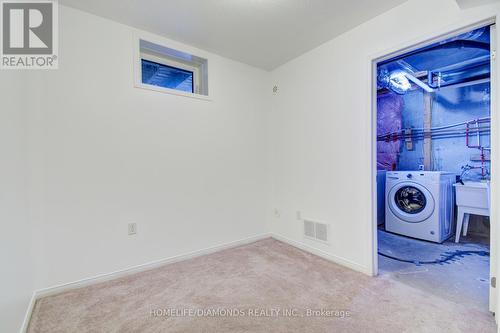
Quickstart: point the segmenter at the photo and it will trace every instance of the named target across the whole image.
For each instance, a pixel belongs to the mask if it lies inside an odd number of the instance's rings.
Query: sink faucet
[[[470,170],[479,169],[481,170],[481,179],[486,179],[489,177],[490,173],[487,167],[483,165],[479,166],[474,166],[467,164],[461,167],[462,172],[460,176],[460,179],[463,184],[464,175],[465,176]]]

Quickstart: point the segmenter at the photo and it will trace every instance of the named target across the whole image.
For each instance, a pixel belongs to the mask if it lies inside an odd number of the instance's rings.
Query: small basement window
[[[208,88],[207,59],[199,57],[144,40],[139,39],[140,48],[139,53],[138,66],[140,74],[136,76],[136,79],[141,81],[136,83],[139,87],[173,93],[201,95],[208,96]]]
[[[194,82],[194,71],[187,70],[168,65],[147,60],[143,57],[141,60],[142,74],[142,83],[147,84],[193,93],[195,93]]]

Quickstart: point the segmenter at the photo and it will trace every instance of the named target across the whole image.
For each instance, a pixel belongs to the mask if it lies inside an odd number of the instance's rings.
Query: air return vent
[[[315,223],[310,221],[304,221],[304,234],[306,237],[315,238]]]
[[[329,229],[327,224],[311,221],[307,220],[303,220],[304,236],[304,237],[318,241],[328,243],[329,239],[328,230]]]

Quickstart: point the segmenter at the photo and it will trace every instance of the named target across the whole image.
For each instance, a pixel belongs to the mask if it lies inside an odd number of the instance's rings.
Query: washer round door
[[[431,216],[434,211],[435,204],[433,196],[426,188],[419,184],[411,182],[405,182],[395,185],[390,191],[387,200],[391,211],[398,217],[405,222],[414,223],[422,222]]]

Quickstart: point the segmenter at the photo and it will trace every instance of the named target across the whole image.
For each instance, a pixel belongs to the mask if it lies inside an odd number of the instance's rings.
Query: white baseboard
[[[296,241],[280,235],[273,233],[272,232],[271,237],[279,241],[281,241],[289,245],[296,247],[305,251],[323,258],[332,262],[353,270],[357,271],[370,276],[373,276],[371,270],[367,267],[361,265],[350,260],[337,256],[328,253],[301,242]]]
[[[37,299],[37,295],[35,290],[32,294],[30,301],[28,305],[23,321],[20,331],[20,333],[24,333],[27,332],[28,327],[31,316],[32,313]]]
[[[371,272],[368,268],[341,257],[335,256],[305,244],[274,233],[266,233],[226,243],[184,254],[166,258],[135,266],[113,272],[86,278],[79,280],[34,291],[23,322],[21,333],[25,333],[28,327],[32,312],[35,304],[38,299],[70,290],[108,281],[118,278],[152,269],[168,264],[182,261],[213,253],[247,244],[267,238],[272,238],[308,252],[340,265],[371,276]]]
[[[134,266],[124,269],[79,280],[34,291],[21,329],[21,333],[25,333],[28,327],[32,312],[37,299],[61,293],[66,291],[91,285],[107,281],[156,268],[168,264],[182,261],[217,252],[219,251],[236,247],[271,237],[271,234],[266,233],[226,243],[195,251],[184,254],[166,258]]]
[[[214,246],[199,250],[193,251],[188,253],[170,257],[134,266],[124,269],[79,280],[63,284],[41,289],[36,291],[37,298],[40,298],[60,293],[69,290],[107,281],[118,278],[159,267],[168,264],[186,260],[209,254],[223,250],[243,245],[267,238],[271,238],[271,234],[261,234],[258,235]]]

